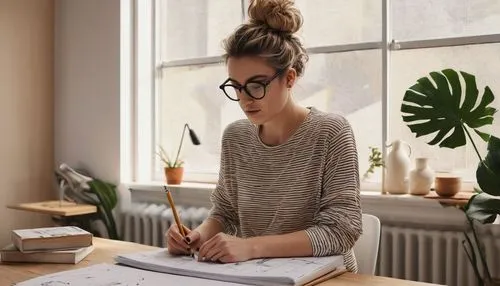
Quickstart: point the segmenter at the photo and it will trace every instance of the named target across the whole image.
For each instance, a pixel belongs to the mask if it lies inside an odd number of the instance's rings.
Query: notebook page
[[[343,260],[342,256],[319,257],[287,258],[259,259],[243,262],[226,264],[209,262],[199,262],[195,259],[185,256],[172,256],[164,249],[121,255],[115,258],[116,262],[135,267],[162,272],[229,281],[239,282],[239,283],[251,281],[260,285],[268,285],[263,282],[271,282],[283,285],[295,285],[298,280],[306,276],[313,279],[332,271],[338,267],[343,266]]]
[[[98,264],[93,266],[46,275],[35,278],[14,285],[17,286],[38,286],[42,285],[47,286],[65,285],[80,286],[90,286],[128,285],[141,286],[164,285],[172,285],[195,286],[203,285],[210,286],[245,286],[240,284],[210,280],[204,280],[204,279],[173,275],[148,271],[122,266],[111,264]]]

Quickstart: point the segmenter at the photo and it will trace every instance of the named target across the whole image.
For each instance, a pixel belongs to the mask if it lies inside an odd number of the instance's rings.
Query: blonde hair
[[[223,43],[226,61],[229,57],[258,56],[266,59],[267,63],[277,70],[282,70],[289,67],[294,68],[300,77],[304,72],[305,65],[308,60],[308,55],[300,40],[295,34],[301,27],[303,23],[302,13],[294,6],[294,0],[251,0],[248,10],[249,21],[239,26]]]

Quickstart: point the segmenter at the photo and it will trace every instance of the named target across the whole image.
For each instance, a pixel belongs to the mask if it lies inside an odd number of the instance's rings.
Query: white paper
[[[242,283],[250,283],[258,285],[298,285],[330,272],[343,265],[343,260],[342,256],[319,257],[259,259],[236,263],[229,263],[225,264],[210,262],[198,262],[197,260],[187,256],[172,256],[164,249],[151,251],[121,255],[115,259],[118,263],[149,270],[182,275]]]
[[[194,278],[147,271],[124,266],[120,266],[112,264],[99,264],[75,270],[71,270],[42,276],[16,284],[16,286],[58,286],[62,285],[83,286],[105,286],[116,285],[151,286],[159,285],[164,286],[172,285],[187,286],[241,286],[244,284],[239,284]]]
[[[63,226],[65,227],[60,227],[38,228],[30,229],[12,230],[23,239],[29,238],[45,238],[56,237],[76,235],[88,234],[90,233],[77,227],[71,226]]]

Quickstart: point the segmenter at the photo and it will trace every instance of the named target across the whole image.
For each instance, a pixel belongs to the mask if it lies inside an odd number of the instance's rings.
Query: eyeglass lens
[[[249,82],[245,87],[241,88],[241,93],[240,91],[237,87],[229,85],[224,86],[224,89],[223,89],[225,93],[230,99],[235,100],[239,100],[241,96],[246,96],[248,95],[256,99],[259,99],[264,97],[265,95],[266,89],[264,84],[253,82]]]

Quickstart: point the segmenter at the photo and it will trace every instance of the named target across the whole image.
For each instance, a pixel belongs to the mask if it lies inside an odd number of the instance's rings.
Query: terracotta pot
[[[167,184],[176,185],[180,184],[182,182],[183,176],[183,167],[177,167],[173,168],[169,167],[165,167],[164,169],[167,182]]]
[[[449,175],[440,175],[435,177],[435,190],[438,195],[444,197],[449,197],[453,196],[459,192],[461,188],[461,179],[459,176]]]

